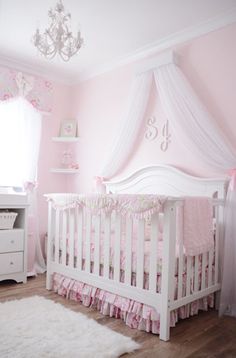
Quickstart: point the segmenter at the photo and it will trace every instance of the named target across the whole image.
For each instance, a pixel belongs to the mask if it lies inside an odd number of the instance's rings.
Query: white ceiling
[[[183,30],[196,28],[201,25],[205,26],[216,19],[220,28],[222,21],[226,15],[235,14],[236,0],[63,0],[65,8],[72,16],[72,29],[76,32],[79,28],[85,43],[76,56],[66,63],[57,57],[52,60],[46,60],[38,53],[31,40],[37,26],[43,31],[48,24],[48,10],[56,4],[57,0],[0,0],[0,63],[19,66],[41,73],[49,73],[55,77],[69,80],[83,78],[110,66],[127,61],[156,48],[174,36],[181,35]]]

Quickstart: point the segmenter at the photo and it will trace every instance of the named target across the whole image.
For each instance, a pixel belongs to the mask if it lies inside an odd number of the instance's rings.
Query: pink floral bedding
[[[147,273],[149,272],[150,256],[150,241],[147,239],[144,243],[144,272]],[[161,274],[162,268],[162,261],[163,243],[162,236],[160,236],[160,241],[158,241],[157,250],[157,274]],[[137,237],[133,237],[132,244],[132,272],[135,273],[137,264]],[[121,240],[120,265],[120,269],[123,270],[125,269],[125,239],[124,236]],[[110,267],[114,267],[114,257],[115,251],[114,247],[115,240],[115,236],[114,232],[111,236],[110,249]],[[104,260],[104,234],[102,234],[100,240],[100,263],[102,267]],[[93,266],[95,245],[94,242],[94,232],[91,237],[90,250],[90,254],[91,266]],[[177,276],[178,272],[178,247],[176,247],[175,273]],[[74,255],[76,262],[78,253],[78,247],[77,240],[75,240]],[[85,262],[86,252],[86,245],[83,240],[83,247],[82,251],[83,253],[82,258]],[[183,263],[183,272],[185,272],[187,263],[187,258],[188,257],[184,256]],[[199,272],[201,270],[202,255],[199,255]],[[69,255],[69,241],[67,238],[67,255]],[[194,258],[191,261],[191,266],[194,267]],[[62,240],[60,240],[60,249],[62,246]]]

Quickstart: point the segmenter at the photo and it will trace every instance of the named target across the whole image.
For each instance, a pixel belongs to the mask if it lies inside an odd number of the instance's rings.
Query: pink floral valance
[[[51,201],[54,208],[63,210],[71,208],[80,207],[84,207],[93,214],[100,214],[101,212],[110,213],[113,209],[123,215],[127,215],[139,219],[144,218],[148,218],[155,212],[159,212],[162,210],[164,202],[168,199],[166,197],[158,195],[144,194],[146,195],[138,194],[122,194],[118,195],[114,194],[94,194],[90,195],[68,194],[50,194],[46,196],[50,202]]]
[[[51,82],[42,78],[35,76],[30,75],[20,72],[16,70],[10,69],[4,67],[0,67],[0,101],[7,100],[19,96],[26,98],[34,107],[40,111],[47,112],[51,112],[52,108],[52,93],[53,87]]]

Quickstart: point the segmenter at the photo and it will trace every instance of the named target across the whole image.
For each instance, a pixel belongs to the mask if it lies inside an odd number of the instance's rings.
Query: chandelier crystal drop
[[[50,59],[54,58],[56,54],[59,54],[62,59],[67,62],[72,56],[76,54],[81,47],[83,43],[83,39],[79,30],[76,37],[74,37],[70,29],[69,22],[71,18],[71,14],[69,13],[65,14],[65,10],[64,6],[61,0],[56,4],[54,11],[53,9],[48,10],[48,15],[51,20],[50,26],[41,34],[38,28],[33,37],[33,42],[41,54],[43,54],[46,58]]]

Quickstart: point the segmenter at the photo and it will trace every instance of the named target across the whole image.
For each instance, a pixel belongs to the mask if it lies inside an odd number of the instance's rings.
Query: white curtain
[[[27,238],[33,242],[27,246],[34,252],[29,252],[28,255],[29,262],[33,266],[30,265],[29,269],[31,274],[44,273],[46,270],[46,266],[45,261],[43,257],[40,239],[39,228],[39,223],[38,219],[39,217],[38,213],[37,186],[33,185],[29,185],[29,186],[26,190],[28,194],[29,200],[29,220],[28,231],[29,237]]]
[[[115,175],[121,168],[132,152],[141,124],[142,124],[151,88],[153,74],[151,72],[143,74],[137,75],[132,85],[132,86],[128,102],[127,109],[124,115],[122,124],[121,131],[117,137],[112,148],[108,159],[101,172],[101,177],[109,178]]]
[[[37,228],[38,220],[38,216],[36,211],[37,207],[37,192],[36,188],[38,160],[41,135],[41,114],[35,109],[24,98],[18,97],[8,101],[0,102],[0,163],[1,167],[0,186],[8,186],[26,188],[29,196],[30,205],[29,210],[29,219],[33,218],[34,224],[34,232],[33,239],[36,243],[31,247],[35,247],[36,252],[31,254],[36,256],[34,272],[45,272],[45,265],[41,249],[39,233]]]
[[[179,68],[173,62],[159,67],[154,70],[154,76],[160,101],[166,116],[169,120],[177,136],[188,151],[192,152],[210,166],[228,175],[230,169],[236,168],[236,156],[226,139],[216,125],[214,120],[209,114],[202,104]],[[139,89],[138,94],[134,91],[126,117],[123,129],[110,156],[107,164],[103,170],[102,175],[107,178],[111,178],[123,165],[132,151],[143,117],[150,92],[151,86],[151,77],[152,73],[149,71],[136,78],[134,88]],[[225,313],[236,316],[236,203],[236,169],[232,174],[226,201],[225,216],[225,236],[223,265],[222,284],[220,308],[220,314]]]
[[[41,131],[41,119],[40,115],[27,101],[22,98],[16,98],[8,101],[0,102],[0,158],[1,168],[0,185],[5,186],[10,186],[21,187],[25,181],[34,182],[37,174],[37,164]]]

